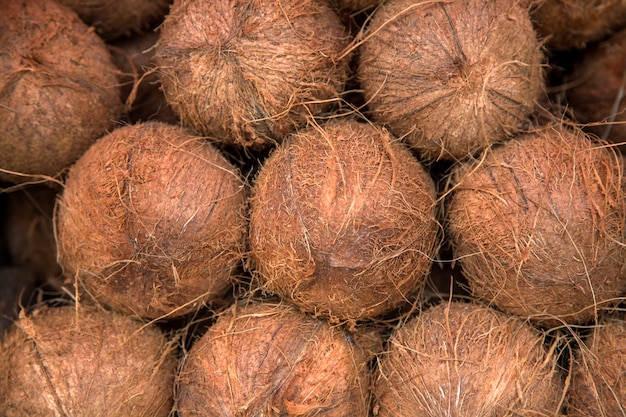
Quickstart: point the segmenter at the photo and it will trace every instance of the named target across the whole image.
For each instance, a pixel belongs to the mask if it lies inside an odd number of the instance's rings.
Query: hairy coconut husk
[[[375,402],[374,409],[378,417],[441,416],[558,416],[564,389],[557,366],[557,358],[552,349],[546,349],[543,335],[527,323],[487,307],[473,304],[451,301],[430,308],[398,327],[388,340],[388,350],[381,356],[374,389]]]
[[[176,409],[181,417],[196,416],[312,416],[325,417],[346,416],[365,417],[369,415],[369,387],[370,374],[367,355],[363,354],[339,328],[331,327],[329,323],[307,316],[284,304],[250,302],[246,304],[236,304],[220,316],[216,322],[193,346],[185,358],[177,384],[178,394]]]
[[[28,305],[31,297],[35,290],[36,280],[32,270],[18,266],[8,266],[0,265],[0,342],[5,333],[11,326],[14,320],[17,319],[20,308]],[[0,381],[0,387],[2,387],[2,381]]]
[[[122,37],[130,37],[144,30],[152,29],[162,22],[169,10],[172,0],[56,0],[60,3],[72,9],[89,25],[94,27],[97,34],[107,41],[118,39]]]
[[[573,367],[571,385],[568,391],[567,402],[567,415],[572,417],[595,416],[601,417],[618,416],[623,416],[626,409],[626,323],[623,317],[614,316],[604,320],[594,327],[592,334],[576,354],[576,360]]]
[[[250,237],[251,263],[262,288],[294,303],[302,309],[334,320],[347,321],[367,320],[389,311],[407,302],[410,297],[422,289],[438,247],[438,224],[435,218],[435,189],[433,181],[425,169],[403,144],[380,128],[348,119],[338,119],[321,126],[311,127],[294,134],[271,154],[261,167],[253,189],[251,204]]]
[[[8,1],[0,1],[3,16],[0,20],[0,150],[0,180],[14,183],[28,181],[30,177],[23,175],[55,176],[68,167],[94,142],[111,128],[122,107],[117,86],[116,69],[112,62],[110,53],[104,43],[73,11],[50,0]]]
[[[171,346],[158,328],[135,321],[126,316],[104,311],[77,309],[73,306],[38,309],[30,315],[21,317],[7,334],[0,351],[0,415],[7,417],[27,416],[40,417],[90,416],[94,417],[169,416],[173,402],[173,391],[177,362]]]
[[[626,292],[626,251],[624,233],[626,202],[622,186],[621,158],[609,149],[593,142],[579,130],[568,129],[561,125],[551,125],[492,149],[478,163],[461,165],[454,174],[452,193],[447,205],[447,231],[463,273],[475,295],[508,312],[549,325],[586,323]]]
[[[626,27],[626,0],[534,0],[535,6],[531,10],[531,16],[535,29],[547,47],[556,50],[562,50],[583,49],[591,43],[598,41],[608,36],[612,33]]]
[[[505,0],[486,1],[474,0],[443,2],[404,0],[390,0],[376,10],[359,49],[360,59],[357,75],[366,97],[370,116],[387,126],[394,135],[402,137],[425,158],[433,160],[456,160],[475,154],[489,145],[506,139],[518,132],[533,109],[544,88],[542,64],[544,59],[524,2]]]
[[[337,14],[324,0],[292,0],[279,2],[259,0],[246,1],[238,0],[198,1],[176,0],[162,27],[155,57],[166,97],[184,124],[220,143],[263,148],[280,141],[296,128],[304,125],[308,117],[319,114],[329,107],[329,102],[338,98],[347,77],[347,59],[339,59],[350,38]]]
[[[227,161],[217,149],[201,138],[193,136],[183,128],[156,122],[120,127],[93,145],[71,169],[57,210],[58,258],[67,275],[77,280],[79,287],[100,302],[126,313],[146,318],[158,318],[163,315],[178,316],[198,309],[201,304],[219,300],[232,285],[232,279],[242,259],[246,232],[245,207],[246,191],[239,171]]]

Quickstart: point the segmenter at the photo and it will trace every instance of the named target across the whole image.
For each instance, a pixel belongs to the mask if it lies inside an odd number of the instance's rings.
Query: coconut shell
[[[7,417],[27,416],[38,417],[90,416],[97,417],[160,416],[167,417],[172,409],[174,381],[177,363],[171,347],[160,330],[155,327],[135,321],[128,317],[105,311],[78,309],[72,306],[39,309],[29,316],[22,316],[7,334],[0,352],[0,415]]]
[[[559,416],[563,388],[557,366],[557,356],[545,347],[543,335],[527,323],[484,306],[451,301],[432,307],[398,327],[390,337],[387,350],[380,358],[374,389],[375,400],[374,409],[378,417],[441,416]]]
[[[294,303],[302,309],[334,320],[354,322],[373,318],[408,302],[408,298],[422,290],[438,246],[438,224],[435,218],[435,189],[433,181],[425,169],[403,144],[380,128],[348,119],[338,119],[324,125],[299,131],[277,148],[261,167],[253,188],[250,225],[250,253],[253,269],[263,289]]]
[[[199,1],[177,0],[161,28],[161,36],[157,46],[155,57],[166,98],[184,124],[220,143],[255,148],[267,147],[280,141],[288,134],[306,123],[307,118],[325,111],[333,100],[337,100],[347,76],[347,60],[339,58],[349,40],[346,30],[335,11],[323,0],[292,0],[279,2],[259,0],[246,1],[238,0]]]
[[[180,417],[199,416],[312,416],[323,417],[348,416],[365,417],[369,415],[369,371],[367,359],[344,332],[324,321],[307,316],[283,304],[252,302],[248,304],[236,304],[220,316],[216,322],[193,346],[184,360],[177,384],[178,394],[176,409]]]
[[[568,416],[574,417],[593,416],[622,416],[626,407],[626,323],[623,317],[615,316],[604,320],[595,327],[590,337],[585,342],[581,349],[576,352],[576,359],[573,369],[570,389],[568,390],[567,403]]]
[[[92,146],[71,169],[57,210],[58,258],[67,276],[77,279],[80,288],[101,303],[128,314],[146,318],[175,317],[196,310],[204,303],[218,302],[225,292],[232,288],[234,274],[239,270],[247,228],[244,215],[246,193],[240,173],[217,149],[203,139],[192,135],[183,128],[156,122],[119,127]]]
[[[118,114],[122,111],[116,76],[117,70],[104,43],[73,11],[50,0],[0,1],[3,16],[0,20],[0,149],[0,180],[10,182],[23,182],[30,179],[27,175],[54,176],[70,166],[91,144],[113,127]]]
[[[585,323],[593,319],[626,291],[626,249],[624,245],[624,228],[626,217],[626,202],[622,186],[621,158],[605,146],[597,145],[581,132],[558,125],[552,125],[493,148],[478,163],[461,165],[454,173],[452,191],[447,206],[447,233],[454,248],[454,255],[461,267],[474,295],[510,313],[534,320],[538,324],[552,325]]]
[[[506,0],[485,1],[481,0],[469,0],[446,2],[416,2],[412,0],[391,0],[376,9],[358,51],[360,58],[357,75],[364,92],[370,117],[386,125],[395,136],[402,137],[425,158],[431,160],[458,160],[477,153],[491,144],[503,141],[520,131],[544,89],[542,66],[544,59],[527,10],[521,2]]]

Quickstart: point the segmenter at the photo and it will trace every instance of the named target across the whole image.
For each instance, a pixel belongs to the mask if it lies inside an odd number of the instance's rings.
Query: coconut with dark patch
[[[393,134],[403,138],[425,158],[432,160],[458,160],[474,154],[494,143],[504,141],[522,129],[544,88],[542,64],[544,59],[524,2],[504,0],[489,1],[473,0],[442,2],[403,0],[394,0],[386,2],[375,11],[358,49],[360,58],[357,74],[365,95],[370,116],[388,127]]]
[[[410,297],[421,291],[438,247],[438,225],[435,215],[435,186],[427,171],[403,144],[380,127],[348,119],[338,119],[323,125],[312,127],[295,133],[271,154],[261,167],[254,185],[251,203],[250,238],[251,264],[262,288],[296,304],[305,311],[341,321],[354,321],[371,319],[409,302]]]
[[[564,392],[557,365],[557,358],[551,346],[546,346],[545,337],[528,323],[484,306],[453,301],[434,306],[400,325],[391,335],[386,352],[380,357],[374,389],[374,412],[378,417],[441,416],[558,416]]]
[[[70,9],[59,5],[54,0],[30,0],[26,1],[1,1],[3,18],[0,21],[0,149],[0,180],[10,182],[22,182],[32,179],[27,175],[42,176],[55,176],[68,167],[95,141],[113,127],[118,114],[122,111],[116,76],[117,70],[103,41]]]
[[[120,127],[93,145],[71,169],[57,210],[58,258],[67,276],[76,281],[80,289],[102,303],[125,313],[146,318],[175,317],[196,310],[204,303],[220,302],[221,297],[232,287],[234,275],[240,266],[245,241],[246,225],[244,209],[246,191],[240,173],[215,147],[181,127],[155,122]]]
[[[329,108],[332,101],[338,100],[347,76],[347,59],[339,59],[349,40],[346,30],[336,13],[325,0],[292,0],[279,2],[258,0],[248,1],[236,0],[200,1],[176,0],[162,27],[155,58],[167,100],[180,116],[184,124],[220,143],[263,148],[281,141],[287,134],[302,126],[311,115],[317,115]]]
[[[454,256],[458,261],[474,295],[508,312],[548,325],[585,323],[595,318],[626,291],[626,253],[624,231],[626,216],[626,202],[622,186],[621,158],[609,149],[594,142],[580,131],[557,125],[548,126],[493,148],[478,162],[459,166],[453,175],[452,188],[446,211],[447,234],[454,249]]]
[[[178,397],[175,407],[180,417],[199,416],[303,416],[333,417],[346,416],[365,417],[369,415],[369,380],[368,357],[353,344],[348,334],[324,321],[307,316],[284,304],[250,302],[236,304],[220,316],[212,327],[192,346],[183,362],[177,384]]]
[[[116,313],[66,306],[41,309],[19,319],[8,332],[0,350],[0,415],[7,417],[28,416],[72,416],[115,417],[141,416],[166,417],[172,412],[173,390],[177,363],[172,347],[162,332],[153,325],[147,325]]]
[[[613,316],[602,321],[595,327],[590,335],[576,352],[575,361],[573,365],[571,384],[567,398],[567,415],[572,417],[595,416],[622,416],[626,407],[626,325],[623,314]]]

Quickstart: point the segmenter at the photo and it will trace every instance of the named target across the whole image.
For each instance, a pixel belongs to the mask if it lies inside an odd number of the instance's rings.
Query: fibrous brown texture
[[[21,317],[7,334],[0,351],[0,414],[6,417],[31,416],[44,417],[89,416],[93,417],[168,416],[172,408],[174,380],[177,363],[171,347],[160,330],[115,313],[66,306],[41,309],[27,316]]]
[[[161,22],[169,10],[172,0],[56,0],[60,3],[72,9],[89,25],[94,27],[97,34],[107,41],[131,36],[144,30],[151,29]]]
[[[347,119],[339,119],[321,126],[311,127],[292,135],[264,162],[254,185],[251,202],[250,245],[252,264],[262,288],[296,304],[303,310],[342,321],[367,320],[396,308],[422,289],[438,246],[438,224],[435,218],[435,186],[428,173],[404,145],[381,128]]]
[[[244,213],[246,192],[239,171],[226,160],[217,149],[203,139],[192,135],[183,128],[156,122],[150,122],[118,128],[91,147],[71,169],[57,212],[58,258],[67,275],[78,280],[79,287],[100,302],[126,313],[148,318],[157,318],[163,315],[177,316],[195,310],[204,302],[218,301],[232,285],[231,280],[241,261],[246,231]]]
[[[431,416],[469,417],[558,416],[564,389],[556,366],[557,358],[553,350],[544,345],[544,336],[526,322],[484,306],[451,301],[432,307],[398,327],[389,339],[387,351],[381,356],[374,389],[375,402],[373,410],[378,410],[378,417]]]
[[[219,142],[259,148],[281,141],[286,134],[303,125],[309,116],[318,114],[328,107],[329,102],[338,98],[347,76],[347,60],[338,59],[348,41],[347,33],[338,16],[325,0],[290,0],[286,1],[240,0],[197,1],[177,0],[162,27],[155,57],[166,98],[185,124]]]
[[[568,391],[567,402],[568,417],[586,417],[590,416],[603,417],[624,416],[626,408],[626,323],[623,317],[611,317],[599,323],[594,329],[590,337],[576,354],[576,359],[573,370],[571,386]]]
[[[620,158],[608,149],[595,144],[581,132],[558,125],[551,125],[492,149],[478,163],[461,165],[454,174],[452,193],[447,205],[447,233],[454,248],[454,253],[474,294],[506,311],[544,324],[583,323],[594,319],[597,313],[609,306],[615,297],[623,296],[626,289],[626,249],[624,245],[624,227],[626,216],[626,203],[623,190]]]
[[[315,319],[282,304],[252,302],[246,305],[236,304],[220,316],[216,322],[193,346],[184,360],[177,385],[178,396],[175,408],[181,417],[200,416],[206,417],[229,416],[249,417],[269,416],[367,417],[369,409],[369,397],[368,388],[370,379],[367,356],[351,343],[350,337],[341,330],[322,320]]]
[[[626,26],[626,0],[535,0],[536,6],[531,11],[531,16],[534,26],[540,37],[544,39],[545,45],[556,50],[583,49],[589,44],[600,40],[614,32]]]
[[[69,166],[96,140],[110,129],[122,107],[117,87],[116,70],[104,42],[72,11],[50,0],[12,1],[2,0],[0,4],[3,16],[0,20],[0,149],[0,181],[23,182],[29,178],[10,174],[8,170],[24,174],[53,176]]]
[[[368,104],[369,114],[376,120],[385,124],[397,137],[402,137],[424,157],[430,159],[456,160],[474,154],[493,143],[503,141],[520,130],[544,88],[542,67],[543,55],[533,29],[526,7],[518,1],[502,0],[463,0],[448,2],[393,0],[386,2],[376,10],[359,49],[360,61],[357,74]]]

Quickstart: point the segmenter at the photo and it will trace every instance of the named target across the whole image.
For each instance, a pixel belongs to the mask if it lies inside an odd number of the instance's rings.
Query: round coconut
[[[74,10],[88,25],[93,26],[97,34],[107,41],[118,39],[122,37],[130,37],[144,30],[152,29],[162,22],[173,0],[56,0],[60,3]]]
[[[557,355],[548,347],[544,336],[528,323],[484,306],[452,301],[434,306],[402,324],[391,334],[386,352],[380,356],[374,388],[374,409],[377,417],[442,416],[559,416],[563,394],[563,386],[557,366]]]
[[[23,315],[7,333],[0,354],[0,414],[7,417],[27,416],[91,416],[95,417],[160,416],[167,417],[172,410],[174,385],[177,363],[172,347],[159,329],[133,320],[129,317],[110,312],[81,309],[71,306],[38,309],[29,316]]]
[[[403,138],[425,158],[431,160],[456,160],[475,154],[491,144],[505,140],[520,130],[542,93],[545,85],[542,67],[544,59],[526,7],[520,1],[500,0],[491,1],[471,0],[444,2],[416,2],[412,0],[391,0],[376,9],[358,51],[360,58],[357,75],[367,101],[369,114],[373,119],[385,124],[393,134]]]
[[[626,0],[533,0],[535,5],[530,11],[533,24],[540,37],[548,48],[563,51],[577,49],[583,49],[590,44],[604,38],[626,26]]]
[[[254,185],[250,206],[250,257],[252,266],[262,288],[294,303],[302,309],[335,320],[352,322],[374,318],[407,302],[410,297],[422,289],[438,247],[439,228],[435,215],[435,186],[427,171],[402,143],[378,127],[348,119],[338,119],[321,126],[309,127],[293,135],[273,152],[261,167]]]
[[[493,148],[477,163],[460,165],[453,175],[452,188],[446,211],[447,234],[454,248],[454,253],[474,295],[508,312],[534,320],[538,324],[553,325],[587,323],[626,291],[626,253],[624,230],[626,215],[626,202],[622,186],[621,158],[602,144],[597,145],[580,131],[557,125],[551,125]]]
[[[595,416],[622,416],[626,407],[626,323],[623,317],[614,316],[603,320],[599,325],[595,326],[591,335],[576,353],[576,360],[573,366],[571,385],[568,391],[567,402],[567,415],[572,417]]]
[[[31,0],[27,1],[4,1],[0,24],[0,149],[0,180],[10,182],[23,182],[30,179],[29,175],[42,176],[55,176],[68,167],[94,142],[114,126],[114,122],[122,109],[116,78],[117,70],[103,41],[70,9],[57,4],[55,0]]]
[[[369,415],[369,390],[370,372],[368,366],[368,357],[353,344],[348,334],[324,321],[307,316],[283,304],[250,302],[246,304],[236,304],[220,316],[215,323],[192,347],[183,362],[177,383],[178,394],[175,408],[180,417],[197,416],[304,416],[333,417],[346,416],[365,417]]]
[[[338,99],[347,76],[347,59],[341,59],[341,55],[349,40],[346,30],[335,11],[323,0],[292,0],[279,2],[259,0],[248,1],[234,0],[201,1],[176,0],[169,15],[162,26],[155,57],[166,98],[181,118],[184,124],[220,143],[245,147],[262,148],[280,141],[289,133],[306,123],[307,118],[325,111],[333,101]]]
[[[247,228],[244,215],[246,191],[239,171],[211,144],[180,127],[156,122],[148,122],[119,128],[95,143],[71,169],[56,214],[58,258],[67,276],[76,280],[79,288],[99,302],[125,313],[145,318],[175,317],[197,310],[202,303],[218,302],[232,286],[232,278],[240,266]]]

